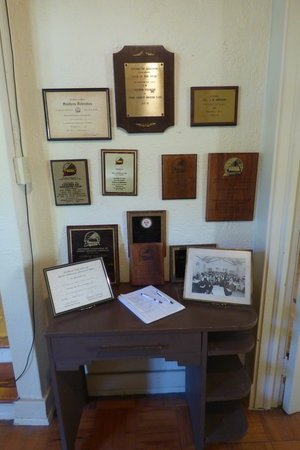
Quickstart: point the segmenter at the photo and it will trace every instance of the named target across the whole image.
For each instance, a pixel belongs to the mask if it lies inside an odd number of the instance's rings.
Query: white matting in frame
[[[252,283],[252,252],[245,250],[206,249],[202,248],[187,248],[187,254],[183,297],[186,299],[205,301],[220,303],[226,303],[242,305],[251,305]]]
[[[43,269],[54,316],[56,316],[71,311],[84,309],[92,307],[101,302],[113,299],[113,293],[110,284],[103,261],[102,257],[87,261],[61,265]]]

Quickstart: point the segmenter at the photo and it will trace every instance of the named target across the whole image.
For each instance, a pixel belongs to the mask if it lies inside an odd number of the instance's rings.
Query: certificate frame
[[[203,301],[214,303],[242,305],[251,305],[252,301],[252,250],[235,250],[219,249],[197,248],[187,248],[187,259],[184,282],[183,299]]]
[[[102,180],[102,195],[121,196],[137,196],[137,150],[111,150],[101,149],[101,156]]]
[[[91,204],[90,188],[89,183],[88,163],[86,159],[68,159],[64,160],[50,160],[53,188],[56,206],[87,205]]]
[[[111,140],[110,97],[108,88],[61,88],[57,89],[42,89],[47,139],[49,141],[88,140]]]
[[[210,244],[197,244],[175,245],[169,245],[169,272],[170,282],[175,283],[183,283],[184,281],[185,270],[187,249],[191,247],[198,248],[215,248],[218,246],[214,243]]]
[[[120,279],[119,272],[119,258],[118,235],[118,225],[115,224],[101,225],[69,225],[66,230],[67,232],[68,259],[69,263],[79,262],[102,257],[106,269],[107,275],[110,281],[110,284],[115,285],[119,284]]]
[[[127,211],[127,221],[128,253],[130,256],[130,245],[137,243],[148,243],[161,242],[163,245],[163,253],[166,257],[166,210],[153,210],[151,211]]]
[[[201,87],[191,87],[191,110],[190,123],[191,127],[200,126],[237,126],[238,102],[239,86],[203,86]]]
[[[102,258],[98,258],[93,260],[61,265],[45,268],[43,270],[47,288],[54,316],[64,314],[72,311],[88,309],[93,307],[102,302],[113,300],[114,297]]]

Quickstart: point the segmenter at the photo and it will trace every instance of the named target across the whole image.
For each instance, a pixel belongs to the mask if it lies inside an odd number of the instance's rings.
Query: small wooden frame
[[[223,86],[219,87],[191,87],[191,126],[233,126],[237,125],[238,101],[238,86]]]
[[[128,251],[130,255],[130,245],[136,243],[148,243],[161,242],[163,245],[163,253],[166,257],[166,210],[155,210],[153,211],[127,211],[127,222],[128,244]]]

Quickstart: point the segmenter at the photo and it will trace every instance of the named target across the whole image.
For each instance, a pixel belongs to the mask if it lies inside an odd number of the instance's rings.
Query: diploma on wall
[[[144,322],[148,324],[185,309],[185,307],[174,299],[158,289],[151,285],[150,285],[126,294],[120,294],[118,298],[125,306]]]

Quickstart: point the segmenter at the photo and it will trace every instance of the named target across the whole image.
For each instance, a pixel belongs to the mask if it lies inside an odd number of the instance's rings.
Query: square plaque
[[[162,200],[171,199],[196,199],[196,186],[197,164],[197,154],[179,154],[177,155],[162,155]]]
[[[163,245],[163,251],[165,257],[166,253],[166,213],[165,209],[160,211],[127,211],[127,223],[128,241],[129,253],[130,251],[130,245],[134,243],[150,243],[161,242]]]

